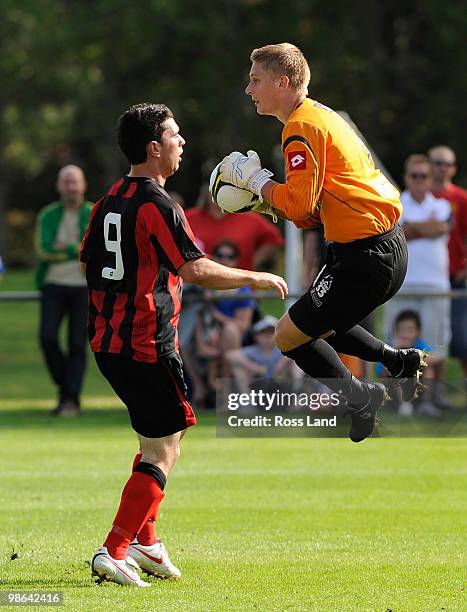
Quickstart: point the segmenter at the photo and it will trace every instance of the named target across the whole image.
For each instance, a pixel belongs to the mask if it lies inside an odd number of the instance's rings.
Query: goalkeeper
[[[246,156],[235,151],[224,159],[221,168],[225,180],[259,195],[261,201],[256,210],[293,221],[297,227],[309,228],[323,224],[326,239],[330,242],[325,265],[311,286],[279,321],[276,331],[276,344],[284,354],[295,361],[306,373],[315,378],[336,379],[325,383],[342,392],[348,401],[352,422],[350,438],[357,443],[372,434],[376,420],[376,412],[389,396],[384,385],[365,383],[355,378],[338,357],[338,352],[353,355],[368,361],[382,362],[394,378],[409,380],[403,387],[404,397],[414,395],[419,373],[424,364],[422,352],[415,349],[397,350],[385,344],[362,328],[358,322],[397,293],[405,277],[407,265],[407,247],[404,234],[398,223],[402,210],[397,189],[377,170],[366,146],[343,119],[329,108],[307,97],[310,69],[301,51],[291,44],[283,43],[255,49],[251,55],[252,65],[246,90],[260,115],[272,115],[283,123],[282,148],[286,166],[286,182],[282,184],[271,179],[272,173],[262,168],[257,154],[250,150]]]

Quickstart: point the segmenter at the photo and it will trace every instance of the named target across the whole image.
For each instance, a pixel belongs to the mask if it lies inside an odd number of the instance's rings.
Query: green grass
[[[36,344],[36,303],[0,304],[2,328],[0,339],[0,589],[63,590],[66,609],[74,611],[115,610],[225,610],[408,611],[466,610],[465,581],[466,481],[466,447],[464,438],[381,438],[355,445],[345,439],[244,439],[216,438],[213,415],[201,415],[200,422],[183,440],[181,459],[170,477],[159,518],[159,532],[184,576],[180,582],[155,581],[150,589],[140,590],[93,583],[88,561],[109,530],[137,445],[126,414],[90,361],[84,396],[84,415],[78,420],[54,420],[47,414],[55,398]],[[28,275],[6,275],[2,289],[31,289]]]
[[[464,610],[462,584],[465,523],[465,444],[463,439],[372,440],[356,447],[346,440],[311,440],[295,439],[245,440],[216,438],[212,418],[206,417],[184,438],[182,456],[169,481],[159,519],[159,530],[184,577],[177,583],[155,581],[150,591],[93,584],[88,564],[94,548],[100,545],[111,523],[136,446],[123,408],[95,409],[89,397],[83,417],[75,421],[53,421],[42,408],[28,409],[26,403],[9,403],[3,411],[1,441],[0,565],[1,589],[47,589],[64,591],[66,608],[72,610],[173,610],[395,610]]]

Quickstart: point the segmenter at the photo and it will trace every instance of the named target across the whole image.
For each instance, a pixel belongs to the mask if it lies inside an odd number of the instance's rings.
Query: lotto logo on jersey
[[[292,151],[288,153],[289,170],[302,170],[306,169],[306,150],[300,151]]]

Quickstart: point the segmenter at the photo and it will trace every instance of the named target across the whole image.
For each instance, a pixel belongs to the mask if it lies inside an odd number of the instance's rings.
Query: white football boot
[[[133,559],[118,560],[114,559],[110,556],[106,547],[101,547],[97,549],[91,564],[92,570],[92,575],[99,577],[99,582],[106,581],[114,582],[121,585],[130,585],[140,587],[147,587],[151,584],[142,580],[137,573],[138,565]]]
[[[166,549],[163,543],[159,539],[154,545],[148,546],[144,546],[138,543],[136,538],[130,545],[128,549],[128,556],[132,558],[136,562],[143,572],[156,577],[166,579],[166,578],[177,579],[181,577],[181,572],[170,560]]]

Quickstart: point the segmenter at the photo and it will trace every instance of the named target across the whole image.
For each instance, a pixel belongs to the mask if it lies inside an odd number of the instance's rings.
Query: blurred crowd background
[[[58,199],[56,182],[59,169],[72,163],[82,168],[87,183],[82,198],[94,202],[127,167],[116,145],[115,130],[118,116],[131,104],[146,101],[166,103],[172,109],[187,142],[180,171],[167,183],[176,200],[184,207],[203,248],[213,257],[228,265],[282,271],[284,224],[273,225],[257,214],[236,215],[241,229],[223,231],[225,223],[211,202],[205,186],[212,166],[231,150],[257,149],[264,164],[281,177],[280,124],[272,118],[258,120],[254,106],[244,94],[252,49],[269,43],[289,41],[301,48],[310,63],[312,76],[309,94],[329,106],[348,113],[397,184],[416,200],[433,190],[433,173],[444,169],[459,186],[467,186],[466,115],[463,105],[467,90],[467,53],[465,49],[467,13],[462,2],[388,0],[384,3],[298,0],[291,4],[280,0],[233,0],[208,3],[197,0],[149,0],[133,3],[116,0],[49,0],[3,1],[0,5],[0,83],[0,261],[6,272],[35,267],[34,231],[38,212],[48,203]],[[275,311],[260,306],[253,295],[227,296],[220,302],[200,302],[196,290],[189,287],[181,327],[181,343],[195,403],[212,404],[216,376],[234,376],[241,388],[247,376],[280,374],[299,378],[270,343]],[[313,231],[304,235],[304,286],[314,278],[326,246],[322,236]],[[436,220],[437,233],[422,239],[443,242],[445,253],[456,212],[449,199],[445,213],[439,204],[440,218],[405,218],[406,224]],[[385,321],[386,338],[394,340],[394,323],[401,310],[416,312],[417,339],[424,337],[422,306],[413,298]],[[433,155],[415,160],[415,170],[406,163],[411,154],[424,154],[436,145],[447,144],[458,159]],[[434,377],[443,381],[447,348],[432,365]],[[441,410],[445,401],[437,389],[425,400]],[[434,288],[449,292],[449,276]],[[258,346],[257,351],[241,352],[243,346]],[[360,375],[366,374],[357,363],[352,365]],[[465,288],[465,277],[456,288]]]

